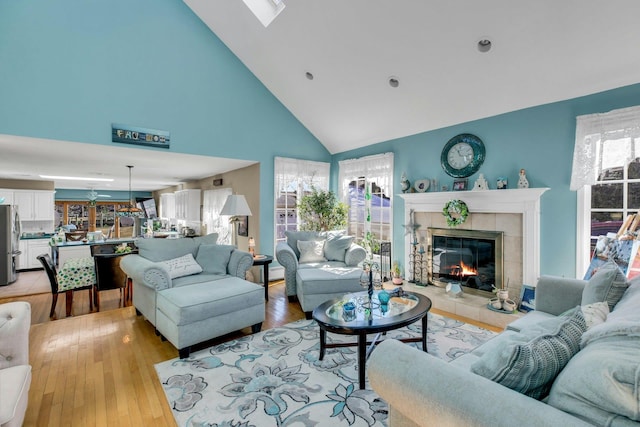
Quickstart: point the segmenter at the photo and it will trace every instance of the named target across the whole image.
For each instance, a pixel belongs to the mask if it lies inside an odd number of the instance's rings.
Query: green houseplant
[[[310,231],[327,231],[345,228],[348,210],[347,205],[337,199],[336,195],[331,191],[318,190],[314,187],[310,193],[302,197],[298,205],[298,209],[301,222],[301,230]]]

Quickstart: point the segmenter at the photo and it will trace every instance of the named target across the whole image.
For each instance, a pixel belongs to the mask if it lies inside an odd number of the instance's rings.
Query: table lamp
[[[250,237],[248,243],[248,250],[251,255],[255,257],[255,241],[253,237]]]
[[[232,195],[234,194],[228,196],[222,209],[219,215],[226,215],[231,216],[229,220],[232,224],[232,245],[237,246],[237,226],[241,216],[251,216],[252,214],[245,198],[243,195]]]

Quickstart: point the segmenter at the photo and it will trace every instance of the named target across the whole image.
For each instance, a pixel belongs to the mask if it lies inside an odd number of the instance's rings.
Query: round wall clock
[[[465,178],[477,172],[484,161],[485,157],[485,148],[483,143],[477,136],[470,134],[460,134],[450,139],[445,145],[441,154],[441,164],[446,173],[451,176],[457,178]]]

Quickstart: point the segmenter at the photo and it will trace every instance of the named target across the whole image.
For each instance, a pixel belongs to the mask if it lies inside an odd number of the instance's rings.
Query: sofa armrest
[[[0,304],[0,369],[21,365],[29,365],[29,332],[31,324],[31,305],[27,302],[19,301]]]
[[[242,279],[246,279],[246,274],[249,269],[253,266],[253,256],[248,252],[243,251],[235,249],[231,252],[231,256],[227,268],[227,273],[231,275]]]
[[[369,360],[367,370],[372,387],[390,406],[390,424],[393,425],[394,412],[398,411],[403,417],[411,420],[416,425],[426,425],[443,427],[469,425],[484,427],[511,426],[521,424],[540,426],[590,426],[580,420],[548,405],[465,370],[451,365],[442,360],[395,340],[387,339],[376,347]]]
[[[555,276],[541,276],[537,282],[535,298],[536,302],[536,310],[545,312],[554,315],[558,315],[582,303],[582,293],[587,281],[579,279],[566,278]]]
[[[348,266],[356,266],[363,261],[366,257],[366,250],[361,246],[357,244],[353,243],[347,250],[345,254],[345,264]]]
[[[172,282],[167,268],[163,263],[151,261],[137,254],[131,254],[122,258],[120,262],[121,269],[135,282],[159,291],[172,287]]]
[[[276,251],[275,253],[278,263],[284,267],[285,272],[284,276],[285,280],[285,292],[288,297],[295,297],[297,293],[296,275],[298,267],[298,257],[292,248],[285,242],[278,242],[276,246]]]

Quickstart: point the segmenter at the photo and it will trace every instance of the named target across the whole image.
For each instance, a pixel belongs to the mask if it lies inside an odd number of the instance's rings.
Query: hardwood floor
[[[142,317],[136,315],[133,307],[120,307],[118,290],[101,292],[101,312],[89,313],[88,291],[76,292],[73,303],[73,317],[64,318],[64,294],[59,297],[55,319],[48,318],[52,294],[46,294],[0,299],[0,303],[19,300],[30,302],[32,310],[32,324],[30,334],[30,358],[33,376],[24,426],[176,426],[175,422],[154,368],[154,364],[179,356],[177,350],[168,342],[155,335],[153,326]],[[262,326],[264,330],[305,318],[298,303],[289,303],[284,294],[284,281],[273,282],[269,288],[269,300],[266,304],[266,319]],[[250,327],[245,330],[204,343],[193,350],[204,348],[251,332]],[[436,313],[452,316],[434,309]],[[495,330],[485,325],[477,325]]]

